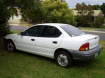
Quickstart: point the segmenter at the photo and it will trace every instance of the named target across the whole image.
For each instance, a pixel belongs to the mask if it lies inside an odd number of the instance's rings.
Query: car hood
[[[17,34],[9,34],[4,37],[6,39],[13,39],[17,37]]]

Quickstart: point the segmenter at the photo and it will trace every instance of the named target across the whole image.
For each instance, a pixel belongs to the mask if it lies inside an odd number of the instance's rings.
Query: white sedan
[[[14,51],[15,49],[39,55],[55,59],[57,61],[58,65],[63,66],[61,67],[66,67],[70,66],[73,60],[87,60],[92,59],[100,54],[99,36],[90,34],[87,34],[75,27],[67,24],[51,23],[47,23],[43,24],[39,24],[35,25],[30,28],[19,34],[9,34],[5,36],[4,40],[6,49],[9,51]]]

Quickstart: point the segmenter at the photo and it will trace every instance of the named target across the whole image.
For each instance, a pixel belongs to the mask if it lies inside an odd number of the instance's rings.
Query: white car
[[[5,45],[8,51],[14,51],[15,49],[20,50],[31,53],[47,57],[52,58],[56,60],[58,64],[59,65],[63,67],[67,67],[67,66],[71,65],[72,61],[75,60],[88,60],[93,58],[99,55],[100,53],[99,36],[90,34],[87,34],[75,27],[67,24],[51,23],[46,23],[44,24],[38,24],[30,28],[19,34],[12,34],[6,35],[4,39],[5,43]]]

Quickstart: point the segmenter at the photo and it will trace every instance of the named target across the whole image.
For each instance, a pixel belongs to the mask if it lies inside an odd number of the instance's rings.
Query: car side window
[[[59,37],[61,34],[60,29],[59,31],[56,27],[50,26],[44,26],[43,33],[42,32],[42,37]]]
[[[24,32],[23,33],[24,36],[33,36],[37,37],[41,35],[43,27],[41,26],[35,26],[30,28]]]

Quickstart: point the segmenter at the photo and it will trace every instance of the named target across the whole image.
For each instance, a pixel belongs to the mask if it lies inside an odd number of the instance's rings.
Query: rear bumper
[[[92,49],[88,51],[70,51],[71,55],[72,53],[73,60],[89,60],[95,58],[100,55],[101,49],[100,45],[98,45],[98,46],[93,49]]]

